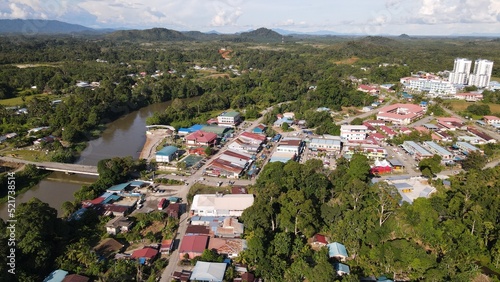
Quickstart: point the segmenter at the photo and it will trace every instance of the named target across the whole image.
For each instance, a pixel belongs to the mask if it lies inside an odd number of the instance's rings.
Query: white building
[[[312,138],[309,144],[309,148],[314,150],[325,151],[333,151],[340,152],[341,150],[341,140],[331,139],[326,139]]]
[[[341,138],[347,140],[365,140],[367,135],[369,132],[367,126],[363,125],[341,125]]]
[[[453,70],[450,74],[449,77],[449,81],[453,84],[459,84],[466,85],[469,81],[470,71],[472,63],[473,62],[469,59],[463,58],[456,58],[454,62],[454,66]]]
[[[430,95],[435,96],[448,95],[452,95],[456,94],[456,88],[452,82],[439,79],[434,79],[415,77],[405,77],[400,79],[400,82],[404,85],[406,89],[422,92],[428,92]]]
[[[241,117],[239,113],[234,111],[230,111],[228,112],[224,112],[217,117],[218,125],[223,126],[233,126],[237,125],[240,121]]]
[[[469,85],[473,85],[482,88],[489,86],[490,81],[493,67],[493,62],[488,60],[480,59],[479,59],[475,61],[475,62],[473,74],[470,75]]]
[[[252,205],[254,201],[254,197],[253,194],[225,194],[227,195],[219,194],[199,194],[194,196],[193,201],[191,207],[191,215],[198,216],[232,216],[237,217],[241,216],[244,210]]]

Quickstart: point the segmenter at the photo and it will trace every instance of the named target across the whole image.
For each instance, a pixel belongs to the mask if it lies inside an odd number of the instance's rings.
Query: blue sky
[[[96,28],[118,27],[139,28],[162,27],[179,30],[195,30],[206,31],[215,30],[229,33],[265,27],[275,29],[283,29],[303,32],[325,30],[337,32],[375,35],[380,34],[441,35],[483,33],[500,33],[500,0],[356,0],[352,1],[324,0],[310,0],[306,1],[290,0],[152,0],[145,1],[132,0],[0,0],[0,19],[54,19]]]

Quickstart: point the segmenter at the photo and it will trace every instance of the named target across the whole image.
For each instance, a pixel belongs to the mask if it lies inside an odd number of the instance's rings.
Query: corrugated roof
[[[156,153],[156,155],[165,156],[170,156],[179,150],[178,149],[178,148],[174,146],[168,146],[163,148]]]
[[[329,250],[329,257],[333,257],[337,256],[348,257],[348,254],[346,249],[344,245],[337,242],[334,242],[327,245],[327,246]]]

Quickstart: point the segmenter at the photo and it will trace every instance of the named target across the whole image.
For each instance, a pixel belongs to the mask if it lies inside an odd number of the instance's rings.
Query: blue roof
[[[196,124],[194,125],[189,128],[191,131],[192,132],[194,132],[202,129],[204,125]]]
[[[108,191],[121,191],[128,187],[131,184],[129,183],[120,183],[122,184],[118,184],[111,187],[106,190]],[[104,197],[104,195],[101,196]]]
[[[169,197],[168,200],[171,202],[176,203],[181,199],[178,197]]]
[[[334,242],[327,245],[327,246],[329,250],[329,257],[333,257],[338,256],[348,257],[348,254],[346,249],[344,245],[337,242]]]
[[[382,276],[380,277],[378,277],[377,281],[380,282],[393,282],[393,280],[386,278],[388,277]]]
[[[80,209],[76,211],[70,216],[68,220],[70,221],[73,220],[80,220],[85,212],[86,212],[87,209],[85,208],[80,208]]]
[[[105,199],[102,203],[105,204],[110,202],[111,201],[116,201],[120,199],[121,197],[122,196],[115,195],[111,195]]]
[[[69,272],[59,269],[52,272],[52,273],[43,280],[43,282],[62,282],[68,273]]]
[[[163,148],[156,153],[156,155],[166,156],[170,156],[174,154],[174,153],[178,151],[178,148],[174,146],[168,146]]]
[[[141,181],[137,180],[129,182],[130,185],[135,187],[139,187],[145,184],[146,182]]]
[[[348,274],[350,273],[350,269],[349,266],[341,263],[335,263],[334,266],[337,271],[341,271]]]

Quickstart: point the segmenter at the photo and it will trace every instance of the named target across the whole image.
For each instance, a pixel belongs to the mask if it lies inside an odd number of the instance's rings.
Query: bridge
[[[76,164],[63,163],[53,162],[34,162],[15,158],[7,157],[0,157],[0,160],[7,162],[19,163],[26,164],[33,164],[39,169],[62,172],[70,174],[76,174],[93,175],[98,176],[97,167],[93,166]]]

